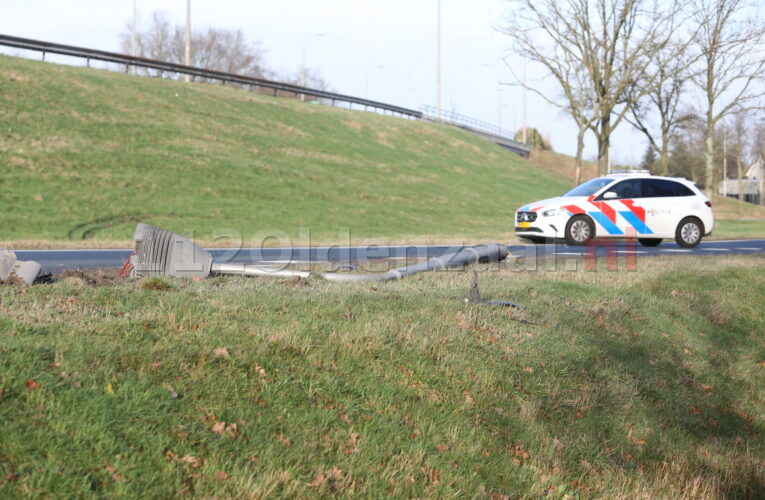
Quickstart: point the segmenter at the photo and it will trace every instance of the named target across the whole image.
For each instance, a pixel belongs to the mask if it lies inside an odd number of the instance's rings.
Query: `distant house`
[[[765,161],[761,156],[757,161],[752,164],[746,172],[742,181],[743,193],[743,200],[750,203],[756,204],[760,204],[765,192]],[[739,184],[738,179],[725,179],[719,183],[719,193],[734,198],[738,198],[739,190]]]

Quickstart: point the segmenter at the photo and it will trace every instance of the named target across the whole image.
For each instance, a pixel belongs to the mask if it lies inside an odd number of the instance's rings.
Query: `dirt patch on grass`
[[[86,270],[79,269],[75,270],[64,270],[59,277],[59,279],[63,280],[67,279],[79,281],[90,286],[102,286],[112,284],[120,280],[117,269],[106,269]]]
[[[0,75],[1,75],[6,79],[13,81],[24,82],[29,80],[25,75],[14,70],[6,70],[4,71],[0,71]]]
[[[24,281],[18,277],[15,273],[11,273],[11,274],[6,280],[0,279],[0,286],[21,286],[25,285]]]
[[[346,165],[352,163],[348,158],[341,156],[330,154],[314,151],[310,151],[293,148],[285,148],[280,151],[285,155],[297,158],[305,158]]]
[[[304,138],[311,135],[301,130],[291,126],[278,122],[271,125],[275,126],[279,134]]]
[[[390,137],[389,130],[376,130],[377,140],[378,143],[387,147],[392,148],[394,147],[389,140]],[[398,129],[394,129],[396,133]]]
[[[366,128],[365,125],[357,121],[351,120],[347,120],[342,122],[345,126],[353,130],[358,132],[362,131]]]
[[[468,150],[476,154],[481,154],[484,152],[480,148],[473,144],[470,144],[464,141],[458,139],[454,139],[449,143],[451,147],[455,148],[459,148]]]

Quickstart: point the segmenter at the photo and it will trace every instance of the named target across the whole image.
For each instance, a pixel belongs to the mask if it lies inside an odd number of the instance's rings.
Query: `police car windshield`
[[[594,194],[611,182],[615,179],[603,178],[596,178],[579,185],[563,195],[564,196],[589,196]]]

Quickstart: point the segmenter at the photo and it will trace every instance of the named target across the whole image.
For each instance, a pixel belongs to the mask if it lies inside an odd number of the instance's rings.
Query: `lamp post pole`
[[[437,35],[436,33],[437,42],[436,77],[435,99],[436,101],[436,120],[440,122],[441,120],[441,1],[437,0]]]
[[[317,33],[304,37],[302,47],[301,65],[300,76],[300,86],[305,87],[306,66],[305,62],[306,58],[306,46],[308,39],[315,37],[321,37],[325,36],[325,33]],[[305,100],[305,95],[301,94],[300,100],[303,101]]]
[[[137,15],[136,0],[133,0],[133,11],[132,34],[132,56],[135,57],[137,56]],[[136,67],[134,64],[131,68],[132,75],[136,75]]]
[[[190,50],[191,28],[191,0],[187,0],[186,22],[185,35],[185,65],[188,66],[190,65]],[[190,82],[190,75],[186,74],[185,79],[186,82]]]
[[[526,60],[524,57],[523,62],[523,109],[522,119],[523,123],[522,128],[522,142],[527,145],[527,103],[526,70]]]
[[[727,130],[723,129],[723,186],[722,193],[724,197],[727,197],[727,176],[728,178],[727,169]]]

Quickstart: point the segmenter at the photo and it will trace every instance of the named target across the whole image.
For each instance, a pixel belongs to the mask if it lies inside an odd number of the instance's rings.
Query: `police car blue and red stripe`
[[[569,245],[582,245],[588,240],[604,237],[615,238],[636,237],[644,246],[656,246],[664,239],[674,239],[681,247],[696,247],[703,237],[712,233],[714,218],[711,203],[696,185],[687,179],[655,176],[643,171],[614,173],[587,181],[561,196],[524,205],[515,214],[515,235],[537,242],[553,239],[564,239]]]

